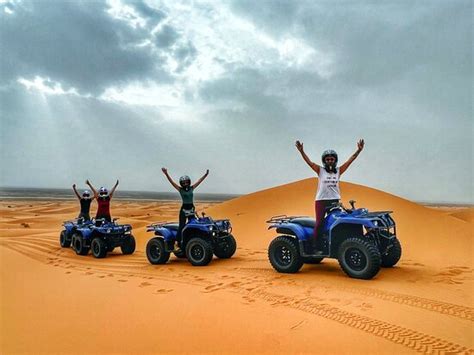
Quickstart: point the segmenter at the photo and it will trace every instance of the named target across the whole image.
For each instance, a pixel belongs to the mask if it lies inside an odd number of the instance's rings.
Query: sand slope
[[[176,220],[179,205],[168,202],[113,202],[112,212],[122,223],[132,223],[137,241],[137,252],[126,257],[117,250],[105,259],[77,256],[72,250],[59,248],[58,238],[62,220],[73,218],[77,211],[77,202],[44,202],[0,201],[0,267],[1,285],[0,352],[5,354],[28,353],[224,353],[339,353],[344,354],[473,353],[473,305],[472,224],[459,216],[426,208],[389,194],[362,186],[342,183],[343,201],[354,198],[357,204],[373,210],[393,209],[404,251],[402,259],[396,267],[382,270],[371,282],[347,278],[335,260],[325,260],[321,265],[305,265],[297,275],[277,274],[267,261],[267,247],[275,232],[267,232],[264,221],[274,214],[311,214],[316,181],[309,179],[252,194],[218,205],[198,204],[198,208],[215,217],[231,218],[238,243],[236,256],[229,260],[216,259],[206,268],[194,268],[185,260],[171,259],[167,265],[151,266],[146,259],[143,249],[151,235],[145,231],[145,225],[158,220]]]
[[[445,263],[469,263],[472,256],[472,232],[469,228],[467,213],[460,212],[452,215],[428,208],[390,194],[364,186],[341,182],[342,202],[349,207],[348,200],[356,200],[356,207],[365,207],[372,211],[383,210],[393,210],[393,216],[397,223],[397,233],[404,249],[404,256],[435,263],[441,261],[440,253]],[[273,215],[285,214],[290,215],[308,215],[314,217],[314,197],[317,183],[316,179],[311,178],[265,190],[223,203],[208,210],[210,214],[220,217],[226,217],[231,219],[235,228],[235,234],[239,236],[240,241],[252,247],[266,247],[273,236],[275,232],[267,232],[265,222]]]

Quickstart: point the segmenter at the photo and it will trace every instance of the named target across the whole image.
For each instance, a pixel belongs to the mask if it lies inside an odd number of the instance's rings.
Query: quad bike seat
[[[303,217],[297,217],[299,218],[295,218],[290,221],[291,223],[295,223],[305,227],[315,228],[315,219],[311,218]]]
[[[168,223],[170,224],[166,224],[162,226],[164,227],[171,230],[178,230],[179,226],[179,224],[177,223]]]

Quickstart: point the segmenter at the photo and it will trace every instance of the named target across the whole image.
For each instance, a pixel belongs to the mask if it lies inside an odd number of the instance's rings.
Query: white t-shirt
[[[340,175],[339,174],[340,169],[337,169],[337,173],[328,173],[322,166],[319,173],[318,186],[315,200],[325,200],[340,199],[339,180]]]

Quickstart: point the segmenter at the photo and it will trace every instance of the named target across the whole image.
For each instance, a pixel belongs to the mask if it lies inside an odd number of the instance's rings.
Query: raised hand
[[[207,169],[205,174],[208,175],[209,173],[209,169]]]
[[[74,190],[76,188],[76,184],[74,184],[72,186]]]
[[[297,140],[295,145],[298,150],[298,151],[302,152],[304,150],[303,145],[303,143],[298,140]]]
[[[357,142],[358,150],[361,151],[362,151],[364,147],[365,142],[363,141],[365,140],[361,139]]]
[[[161,169],[164,174],[168,174],[168,170],[164,167]]]

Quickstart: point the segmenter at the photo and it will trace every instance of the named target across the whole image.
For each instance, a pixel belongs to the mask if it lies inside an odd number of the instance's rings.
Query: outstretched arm
[[[170,177],[166,168],[162,168],[162,172],[163,172],[170,183],[175,189],[179,191],[180,190],[180,186],[173,181],[171,177]]]
[[[110,193],[110,198],[112,198],[115,191],[119,183],[119,180],[117,180],[116,183],[112,189]]]
[[[197,188],[205,179],[208,175],[209,174],[209,170],[207,169],[205,174],[194,184],[192,186],[193,189]]]
[[[92,185],[89,180],[86,180],[86,183],[90,188],[94,195],[94,198],[97,199],[98,197],[97,191],[95,189]]]
[[[295,146],[296,144],[296,147],[301,154],[306,163],[319,175],[320,171],[320,166],[317,164],[311,161],[304,151],[303,145],[304,144],[297,140]]]
[[[340,168],[340,175],[342,175],[352,163],[358,156],[363,149],[365,144],[363,139],[360,139],[357,144],[357,148],[358,147],[356,151]]]
[[[73,184],[72,187],[76,195],[79,200],[81,199],[81,197],[78,192],[76,188],[76,184]]]

